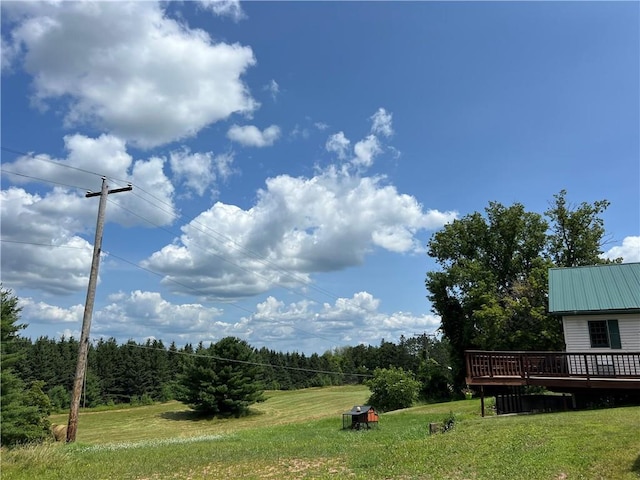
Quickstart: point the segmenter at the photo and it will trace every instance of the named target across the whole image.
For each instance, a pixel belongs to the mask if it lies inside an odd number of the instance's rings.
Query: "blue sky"
[[[313,352],[437,330],[439,322],[425,297],[424,274],[435,266],[424,250],[430,236],[449,221],[483,209],[491,201],[523,203],[530,211],[544,212],[555,194],[565,188],[572,203],[607,199],[612,203],[604,215],[608,236],[605,255],[640,262],[640,5],[636,2],[256,2],[163,2],[2,2],[2,283],[21,297],[27,336],[79,335],[93,243],[98,198],[84,198],[85,190],[99,190],[103,174],[113,189],[132,182],[134,191],[109,196],[101,267],[91,337],[204,343],[233,335],[275,350]]]

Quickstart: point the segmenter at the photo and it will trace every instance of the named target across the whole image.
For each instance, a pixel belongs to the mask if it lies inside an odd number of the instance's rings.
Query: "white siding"
[[[602,314],[598,315],[587,315],[563,316],[563,326],[566,348],[566,352],[588,352],[603,353],[610,352],[614,353],[633,352],[640,352],[640,314]],[[611,319],[617,319],[620,333],[622,349],[595,348],[591,349],[588,327],[588,321],[597,320],[609,320]]]
[[[566,348],[566,352],[591,352],[600,354],[632,352],[640,352],[640,314],[629,314],[623,315],[607,314],[599,315],[580,315],[563,317],[563,326]],[[591,348],[588,326],[588,321],[599,320],[611,320],[617,318],[621,341],[621,349],[599,348]],[[590,358],[588,368],[590,372],[596,372],[616,363],[612,357],[605,355]],[[586,374],[586,366],[579,365],[569,365],[571,374]],[[615,365],[616,372],[624,372],[630,366]],[[637,370],[640,366],[631,364],[630,368]]]

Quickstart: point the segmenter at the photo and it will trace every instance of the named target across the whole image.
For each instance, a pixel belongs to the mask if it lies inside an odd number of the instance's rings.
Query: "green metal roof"
[[[640,310],[640,263],[627,263],[625,264],[614,264],[569,268],[553,268],[549,270],[549,312],[560,314],[614,311],[618,312]]]

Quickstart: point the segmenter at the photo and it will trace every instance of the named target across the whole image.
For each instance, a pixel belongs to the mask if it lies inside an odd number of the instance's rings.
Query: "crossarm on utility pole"
[[[102,187],[100,192],[87,192],[86,197],[100,196],[92,261],[88,287],[84,311],[82,328],[78,354],[77,365],[72,394],[66,441],[74,442],[76,438],[80,400],[84,380],[86,371],[90,329],[95,298],[100,259],[105,216],[105,210],[108,194],[133,190],[131,185],[117,189],[109,190],[105,177],[102,177]]]

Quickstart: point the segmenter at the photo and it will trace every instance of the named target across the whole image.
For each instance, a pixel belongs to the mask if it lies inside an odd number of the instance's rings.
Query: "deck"
[[[640,352],[613,353],[609,351],[601,353],[585,352],[580,353],[556,352],[502,351],[473,351],[465,351],[467,384],[471,386],[511,386],[534,385],[563,390],[571,390],[588,388],[595,389],[640,389]]]

